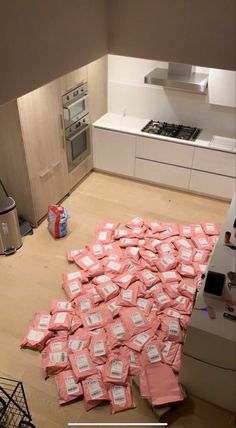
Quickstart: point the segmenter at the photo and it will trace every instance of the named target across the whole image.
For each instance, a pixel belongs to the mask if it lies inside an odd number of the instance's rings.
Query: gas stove
[[[188,126],[175,124],[171,124],[164,122],[155,121],[151,120],[151,121],[147,123],[147,125],[140,131],[144,132],[159,135],[165,136],[178,139],[186,140],[195,141],[201,131],[201,129]]]

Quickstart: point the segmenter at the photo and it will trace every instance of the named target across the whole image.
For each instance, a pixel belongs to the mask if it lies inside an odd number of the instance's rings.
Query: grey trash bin
[[[9,255],[15,253],[17,249],[19,249],[22,245],[22,241],[19,227],[19,223],[17,214],[16,205],[14,199],[11,197],[6,196],[0,200],[0,254]]]

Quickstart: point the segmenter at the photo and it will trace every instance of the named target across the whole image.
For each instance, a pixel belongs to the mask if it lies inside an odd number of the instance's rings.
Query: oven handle
[[[88,130],[89,126],[88,124],[87,126],[83,127],[83,129],[79,131],[75,134],[74,133],[71,137],[67,137],[66,140],[70,142],[75,138],[77,137],[83,132],[87,130]]]
[[[88,96],[88,94],[86,94],[86,95],[82,97],[77,99],[73,102],[67,105],[62,106],[64,107],[64,108],[69,110],[69,109],[79,102],[81,102],[85,100]]]

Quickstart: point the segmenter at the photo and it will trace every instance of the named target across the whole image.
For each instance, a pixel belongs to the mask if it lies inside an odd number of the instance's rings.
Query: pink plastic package
[[[209,240],[209,238],[205,235],[197,235],[199,236],[192,237],[192,241],[196,247],[197,248],[203,250],[210,250],[212,249],[212,245]]]
[[[179,319],[177,318],[172,317],[164,316],[161,321],[161,331],[160,336],[162,336],[164,340],[168,340],[178,342],[182,342],[183,340],[183,334],[180,326]]]
[[[204,233],[203,229],[201,225],[202,224],[190,224],[190,225],[192,229],[192,236],[194,236],[203,235]]]
[[[46,311],[42,311],[35,313],[33,324],[36,329],[47,330],[48,330],[49,325],[51,317],[51,315]]]
[[[193,248],[192,247],[190,243],[190,241],[183,237],[180,237],[174,241],[174,245],[178,251],[181,247],[189,248]]]
[[[148,382],[145,370],[145,367],[143,367],[139,374],[139,386],[140,396],[143,398],[150,398],[150,394]]]
[[[130,236],[133,237],[139,238],[139,239],[144,237],[146,235],[144,235],[147,228],[145,227],[147,226],[142,226],[140,227],[133,227],[130,232]]]
[[[64,290],[67,296],[70,300],[71,301],[75,298],[83,294],[84,292],[82,284],[80,280],[78,279],[74,279],[76,280],[73,280],[63,283],[62,287]]]
[[[120,247],[125,248],[129,247],[133,247],[138,246],[138,239],[136,238],[131,238],[127,237],[129,238],[123,237],[125,238],[121,238],[119,242]]]
[[[209,257],[209,251],[199,249],[195,248],[193,250],[193,262],[199,263],[203,264],[206,263]]]
[[[74,301],[76,306],[75,307],[75,308],[79,315],[81,315],[81,313],[84,313],[89,311],[93,309],[95,305],[93,300],[88,294],[84,294],[84,295],[77,297]]]
[[[86,330],[83,328],[79,328],[73,335],[69,335],[68,340],[68,347],[72,352],[81,351],[86,348],[88,349],[91,337],[88,335],[87,330]]]
[[[102,379],[101,373],[97,373],[88,377],[82,381],[83,392],[85,401],[87,406],[86,407],[88,410],[88,405],[91,409],[90,405],[94,406],[93,405],[95,401],[97,403],[96,404],[105,400],[109,400],[108,392],[104,383]]]
[[[135,274],[126,272],[127,273],[124,273],[115,277],[114,279],[115,283],[121,287],[121,288],[126,289],[134,280],[135,282],[136,276]]]
[[[79,279],[82,283],[87,282],[88,282],[87,274],[83,271],[76,271],[74,272],[64,272],[63,275],[63,282],[66,282],[71,281],[77,279]]]
[[[182,295],[187,297],[191,300],[195,300],[194,299],[196,295],[196,285],[195,287],[194,283],[190,284],[188,284],[183,281],[181,281],[181,283],[179,285],[179,290]]]
[[[100,242],[92,242],[88,247],[89,251],[98,259],[100,260],[101,259],[104,257],[105,257],[106,253],[103,244]]]
[[[110,281],[103,283],[97,285],[97,290],[98,292],[101,296],[104,301],[107,302],[107,301],[112,299],[118,295],[120,290],[118,286],[114,282]]]
[[[105,330],[106,328],[109,344],[109,345],[112,349],[116,347],[121,345],[124,341],[128,340],[130,336],[130,332],[128,332],[126,328],[122,322],[120,318],[116,319],[113,323],[106,325]]]
[[[161,342],[156,339],[153,339],[145,345],[140,355],[142,367],[147,367],[147,365],[159,364],[163,362],[162,350],[164,346],[161,343]]]
[[[154,292],[154,300],[156,304],[157,308],[157,311],[160,312],[167,307],[168,307],[171,305],[172,301],[168,294],[167,294],[163,292]]]
[[[116,239],[120,239],[125,237],[129,237],[130,235],[130,230],[125,229],[121,228],[114,230],[113,238]]]
[[[157,268],[162,272],[167,271],[168,271],[175,268],[177,264],[177,262],[176,257],[172,254],[170,254],[160,258],[156,263]]]
[[[98,261],[97,257],[94,256],[94,254],[87,250],[84,250],[82,253],[77,256],[74,257],[74,260],[77,265],[82,269],[85,271],[86,271],[93,266],[93,265],[98,263]]]
[[[150,329],[131,337],[131,339],[125,342],[126,346],[140,353],[146,343],[152,339],[155,333],[154,333],[153,329]]]
[[[68,261],[70,262],[74,262],[74,257],[78,255],[82,252],[83,252],[83,250],[77,249],[73,250],[68,250],[66,254],[67,256]]]
[[[137,300],[138,290],[136,286],[132,285],[128,287],[130,288],[124,289],[122,289],[119,296],[119,305],[129,307],[136,306]]]
[[[94,307],[95,306],[99,303],[103,301],[103,299],[101,295],[100,295],[96,286],[91,282],[87,285],[86,290],[87,296],[90,298],[93,303]]]
[[[144,313],[146,317],[150,314],[153,304],[154,301],[153,298],[145,298],[139,297],[137,300],[137,308],[144,312]]]
[[[129,350],[126,348],[120,348],[120,352],[119,353],[113,352],[110,354],[104,368],[103,377],[104,382],[106,382],[116,384],[125,384],[127,380],[129,368],[130,361]]]
[[[182,314],[191,314],[193,304],[191,300],[185,296],[181,295],[182,296],[178,296],[176,299],[172,300],[172,302],[171,306],[177,310]]]
[[[97,365],[105,364],[107,359],[108,350],[106,333],[99,333],[101,334],[94,335],[91,337],[90,348],[90,355],[93,362]]]
[[[64,370],[55,376],[55,380],[57,388],[59,398],[59,402],[61,405],[67,403],[80,397],[84,394],[82,388],[81,383],[77,383],[72,371],[70,370]]]
[[[209,265],[205,264],[197,263],[196,262],[194,263],[193,264],[195,271],[196,275],[201,274],[205,274],[207,270],[207,266]]]
[[[68,352],[64,350],[51,352],[46,349],[42,351],[42,360],[43,370],[45,375],[45,379],[50,376],[57,374],[62,371],[70,368],[70,363],[68,357]]]
[[[186,264],[191,264],[193,260],[193,248],[180,247],[179,250],[177,258],[179,262],[182,262]]]
[[[77,329],[82,326],[82,323],[81,319],[78,314],[77,315],[76,313],[72,315],[71,327],[70,328],[69,333],[72,334],[75,332],[76,332]]]
[[[180,326],[185,329],[186,329],[189,322],[190,317],[188,315],[184,315],[174,309],[170,308],[166,308],[165,310],[164,308],[163,314],[169,317],[173,317],[179,319]]]
[[[208,235],[219,235],[219,233],[214,223],[206,222],[201,225],[205,234]]]
[[[173,361],[172,368],[175,372],[179,373],[181,367],[182,357],[182,346],[181,344],[178,348],[177,352]]]
[[[154,234],[158,232],[164,231],[165,230],[165,226],[162,222],[158,221],[149,221],[145,220],[145,224],[147,228],[148,227],[151,231]]]
[[[123,263],[116,261],[111,260],[107,263],[106,268],[106,273],[109,274],[121,274],[123,271],[125,267],[124,263]]]
[[[68,312],[73,313],[74,311],[74,303],[68,301],[55,299],[51,301],[51,304],[50,313],[53,314],[60,312]]]
[[[144,220],[143,219],[139,217],[136,217],[134,218],[130,221],[127,223],[126,222],[126,226],[132,229],[136,227],[142,227],[144,223]]]
[[[163,344],[162,355],[165,363],[169,365],[172,365],[179,347],[181,347],[181,345],[182,344],[171,341],[167,340],[169,341],[164,341]]]
[[[192,234],[192,229],[190,225],[180,224],[179,227],[179,232],[180,236],[187,238],[191,238]]]
[[[111,413],[113,414],[121,411],[135,408],[136,406],[134,402],[132,396],[130,383],[125,385],[111,385],[109,389],[109,395],[111,403]]]
[[[105,269],[103,264],[102,261],[99,262],[93,265],[87,270],[87,275],[88,273],[89,278],[92,278],[103,274]]]
[[[105,219],[99,226],[98,230],[109,230],[114,231],[118,226],[119,224],[120,223],[109,219]]]
[[[103,244],[109,244],[111,242],[112,238],[112,231],[108,229],[99,229],[98,231],[97,229],[95,236],[95,240]]]
[[[71,326],[72,318],[72,314],[69,312],[57,312],[52,315],[49,325],[49,330],[53,331],[66,330],[70,330]]]
[[[148,270],[144,270],[140,272],[139,277],[140,275],[140,280],[145,283],[146,287],[149,287],[159,282],[159,276],[156,274]]]
[[[60,336],[55,336],[48,340],[45,347],[45,352],[49,353],[50,352],[57,352],[68,351],[68,339],[67,334],[66,332],[62,332],[64,333]]]
[[[106,306],[100,306],[96,308],[85,313],[81,313],[81,317],[84,327],[89,329],[90,330],[103,327],[105,326],[112,321],[112,316],[110,312],[107,308]]]
[[[165,364],[160,364],[162,365],[147,366],[145,370],[146,372],[152,404],[153,405],[161,405],[174,402],[183,400],[184,398],[177,379],[172,370],[169,366]]]
[[[163,284],[163,288],[166,293],[173,299],[179,296],[180,295],[179,288],[179,282],[170,282],[172,283],[167,283]]]
[[[182,276],[192,278],[196,276],[196,273],[193,264],[179,263],[176,269],[180,274]]]
[[[131,336],[133,336],[146,330],[150,328],[150,327],[149,323],[148,323],[144,313],[137,308],[122,308],[119,314],[122,322],[125,327],[129,332]]]
[[[172,282],[176,282],[181,281],[181,276],[174,270],[169,271],[161,272],[158,274],[161,281],[164,284]]]
[[[155,265],[159,259],[157,254],[155,252],[145,249],[140,249],[140,254],[143,259],[150,265],[152,266],[152,265],[156,266]]]
[[[144,248],[145,248],[151,251],[156,253],[158,250],[159,245],[163,242],[162,241],[154,238],[146,238],[144,241],[144,246],[143,244]],[[140,246],[140,243],[139,244]]]
[[[97,373],[97,370],[95,365],[92,361],[89,353],[87,349],[86,348],[81,351],[77,351],[73,353],[69,354],[69,358],[73,372],[77,382],[86,378],[87,377]]]
[[[107,282],[112,280],[112,275],[107,275],[107,274],[105,275],[100,275],[95,278],[93,278],[92,282],[97,285],[102,283]]]
[[[30,326],[27,330],[26,334],[20,346],[22,348],[29,348],[35,350],[42,351],[44,347],[46,342],[52,337],[52,332],[48,330],[42,329],[37,329],[33,326]]]
[[[129,370],[128,374],[130,375],[134,375],[135,376],[139,374],[141,370],[139,355],[139,353],[131,349],[127,348],[129,352],[129,359],[130,357],[129,364]]]
[[[113,318],[117,316],[118,315],[121,308],[120,302],[119,300],[119,296],[111,300],[107,303],[107,308],[110,312]]]

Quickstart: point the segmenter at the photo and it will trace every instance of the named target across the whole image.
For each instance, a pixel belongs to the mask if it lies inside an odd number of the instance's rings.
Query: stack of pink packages
[[[209,256],[217,240],[218,231],[213,223],[181,225],[156,221],[149,221],[135,217],[123,227],[119,227],[119,223],[109,220],[104,221],[96,231],[94,239],[86,248],[68,251],[67,256],[69,262],[74,263],[77,267],[76,271],[64,273],[62,286],[68,300],[52,300],[50,311],[38,312],[27,332],[21,346],[42,351],[42,363],[45,377],[54,376],[61,405],[83,396],[86,410],[91,409],[105,402],[110,402],[112,413],[135,407],[129,382],[129,376],[138,376],[141,396],[149,398],[154,406],[183,400],[183,396],[177,377],[181,363],[181,356],[184,334],[189,321],[197,291],[201,283],[201,275],[205,272]]]

